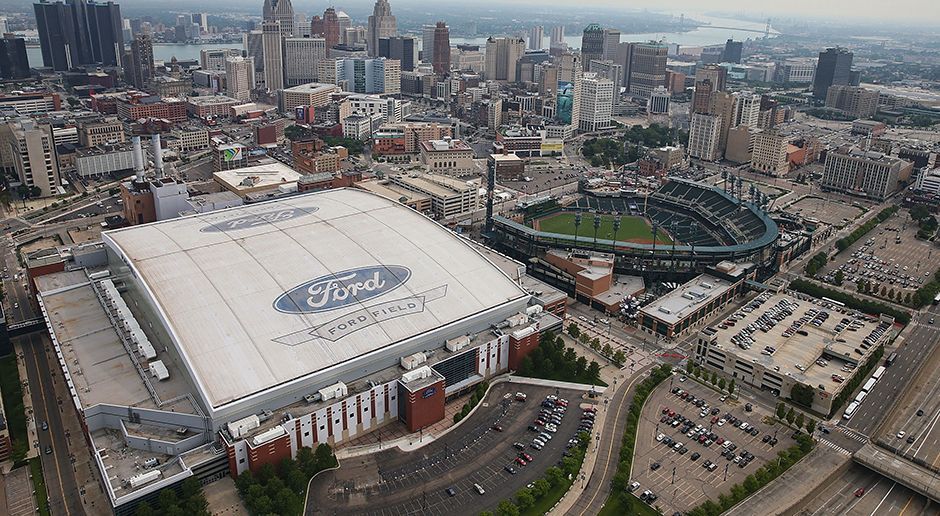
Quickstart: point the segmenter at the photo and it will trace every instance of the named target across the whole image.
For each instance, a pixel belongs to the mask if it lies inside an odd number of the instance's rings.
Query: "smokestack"
[[[153,151],[153,157],[155,174],[158,179],[163,178],[163,165],[161,141],[159,133],[155,133],[152,137]]]
[[[142,148],[141,145],[141,141],[139,136],[134,136],[132,140],[133,142],[133,153],[134,167],[135,173],[139,176],[143,174],[145,168]]]

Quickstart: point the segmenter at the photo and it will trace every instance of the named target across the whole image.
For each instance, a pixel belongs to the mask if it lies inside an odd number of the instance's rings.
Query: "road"
[[[904,392],[907,385],[940,337],[940,328],[929,324],[929,319],[940,314],[938,307],[932,307],[925,312],[914,317],[914,326],[903,342],[897,353],[897,358],[893,365],[888,368],[853,416],[845,425],[863,434],[871,436],[895,402]]]
[[[36,316],[29,295],[25,273],[20,267],[15,255],[14,248],[8,246],[12,240],[6,235],[0,242],[0,253],[2,257],[3,272],[4,310],[9,323],[17,322],[31,319]]]
[[[606,502],[611,490],[611,481],[617,470],[622,439],[626,424],[626,414],[635,393],[636,387],[656,364],[651,364],[639,370],[628,383],[622,383],[613,396],[612,400],[607,409],[613,417],[607,417],[600,433],[600,442],[597,453],[598,457],[586,488],[578,499],[566,514],[572,516],[597,515]]]
[[[844,515],[864,515],[868,516],[897,515],[914,516],[936,514],[938,507],[936,503],[858,464],[852,464],[845,473],[832,480],[825,488],[799,508],[795,514],[802,516],[820,516],[837,514]],[[860,488],[864,489],[861,497],[855,494]]]
[[[68,445],[69,439],[64,430],[63,418],[72,416],[70,407],[62,404],[62,400],[56,397],[54,384],[58,379],[46,359],[45,347],[51,344],[44,334],[34,333],[19,338],[23,350],[28,380],[28,391],[33,403],[33,416],[37,429],[40,452],[51,512],[71,516],[85,515],[81,497],[75,477]],[[48,431],[41,430],[41,426],[44,421],[48,423]],[[51,453],[45,453],[46,447],[51,447]],[[77,445],[84,445],[84,441],[79,440]]]

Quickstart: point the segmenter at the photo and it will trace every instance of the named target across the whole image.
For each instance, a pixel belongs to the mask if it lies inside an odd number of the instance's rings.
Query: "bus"
[[[854,414],[859,405],[857,401],[852,401],[849,405],[844,412],[843,419],[849,420]]]
[[[844,308],[845,304],[827,297],[821,297],[822,301],[829,303],[835,306]]]
[[[874,380],[879,380],[881,376],[882,376],[886,369],[885,366],[879,366],[873,374],[871,378],[876,379]]]
[[[860,404],[867,396],[867,392],[863,391],[859,393],[855,399],[855,402]]]
[[[933,300],[933,305],[937,305],[940,304],[940,293],[938,293]]]
[[[897,357],[897,353],[893,351],[885,361],[884,365],[887,367],[891,366],[896,359]]]
[[[866,393],[870,392],[871,390],[874,386],[876,382],[875,378],[870,378],[865,384],[862,388],[861,392],[865,392]]]

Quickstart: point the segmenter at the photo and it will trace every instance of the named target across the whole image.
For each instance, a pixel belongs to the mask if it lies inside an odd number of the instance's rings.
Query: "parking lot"
[[[11,471],[10,473],[0,478],[5,484],[6,501],[7,505],[5,514],[12,516],[22,516],[36,514],[36,509],[35,500],[32,494],[33,487],[29,475],[29,467],[21,467]]]
[[[848,249],[837,255],[837,259],[829,263],[820,274],[824,281],[833,282],[837,270],[841,270],[844,276],[843,286],[855,290],[858,280],[865,280],[875,287],[873,291],[880,297],[886,297],[880,293],[883,286],[887,294],[892,290],[906,293],[919,289],[937,269],[933,256],[933,244],[915,238],[917,226],[910,222],[905,211],[903,215],[890,218],[856,242]]]
[[[365,456],[343,460],[340,469],[323,474],[311,484],[307,514],[333,514],[392,515],[415,514],[475,515],[484,510],[494,510],[500,501],[511,497],[520,489],[542,477],[547,468],[557,464],[566,452],[568,442],[577,432],[584,403],[581,392],[505,383],[494,386],[477,411],[454,430],[426,446],[407,453],[396,448]],[[537,433],[529,429],[542,408],[540,404],[548,394],[568,400],[568,408],[552,436],[541,450],[531,447]],[[524,392],[529,398],[524,402],[514,401],[515,392]],[[522,452],[532,457],[524,466],[517,460]],[[483,488],[483,495],[476,490],[475,484]],[[521,445],[522,451],[513,444]]]
[[[648,489],[657,497],[653,503],[664,515],[687,511],[710,499],[714,500],[768,461],[776,458],[776,454],[795,444],[790,431],[784,427],[765,423],[769,415],[756,406],[747,412],[745,401],[721,400],[719,394],[691,380],[681,381],[682,376],[675,376],[672,381],[660,385],[646,402],[639,427],[633,465],[632,492],[640,498]],[[746,422],[753,430],[740,429],[740,424]]]
[[[845,226],[860,217],[865,212],[861,208],[844,203],[837,200],[813,196],[807,196],[800,199],[786,207],[786,212],[806,218],[813,218],[825,224],[840,228]]]

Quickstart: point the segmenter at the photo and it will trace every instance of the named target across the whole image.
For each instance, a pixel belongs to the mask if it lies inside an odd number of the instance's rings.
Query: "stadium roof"
[[[107,232],[102,235],[143,283],[207,402],[216,408],[278,385],[343,363],[423,333],[526,296],[525,291],[460,237],[397,202],[360,190],[344,189],[325,191]]]

